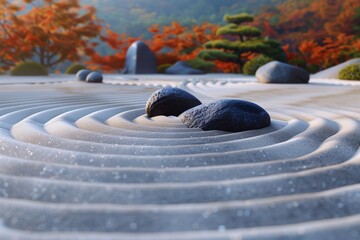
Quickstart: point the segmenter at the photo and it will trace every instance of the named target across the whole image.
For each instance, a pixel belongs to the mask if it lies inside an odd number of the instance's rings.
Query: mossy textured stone
[[[228,99],[213,101],[209,104],[202,104],[187,111],[180,115],[180,118],[185,125],[190,128],[200,128],[206,131],[213,130],[217,130],[233,132],[238,132],[263,128],[269,126],[271,122],[269,114],[262,108],[256,104],[248,101]]]

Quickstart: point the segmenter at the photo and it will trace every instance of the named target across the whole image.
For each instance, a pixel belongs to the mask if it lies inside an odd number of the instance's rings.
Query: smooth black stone
[[[157,73],[157,61],[155,55],[145,43],[141,41],[135,41],[130,47],[127,52],[126,57],[125,67],[122,71],[123,74],[153,74]]]
[[[185,111],[196,106],[200,105],[201,103],[196,97],[189,93],[179,88],[165,87],[153,93],[150,97],[146,104],[146,112],[148,117],[152,117],[161,115],[168,116],[178,116]]]
[[[296,83],[294,84],[303,83],[308,83],[310,78],[310,74],[306,70],[299,67],[294,66],[276,61],[273,61],[267,64],[266,64],[258,69],[256,73],[256,77],[260,83],[280,83],[287,84]]]
[[[76,75],[77,80],[82,81],[86,81],[87,76],[92,72],[92,71],[85,69],[81,70],[79,70]]]
[[[165,70],[165,74],[182,75],[205,74],[201,70],[195,69],[191,67],[184,62],[182,61],[178,61],[173,65]]]
[[[199,106],[192,108],[180,115],[180,118],[185,125],[190,128],[200,128],[206,131],[213,130],[218,130],[232,132],[238,132],[263,128],[269,126],[271,122],[269,114],[262,108],[256,104],[251,102],[240,100],[225,99],[215,101],[208,104],[203,104]]]
[[[89,83],[102,83],[103,79],[103,77],[101,73],[97,72],[93,72],[91,73],[87,76],[86,81]]]

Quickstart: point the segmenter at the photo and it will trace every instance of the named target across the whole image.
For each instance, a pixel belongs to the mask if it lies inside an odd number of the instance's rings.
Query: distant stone
[[[165,70],[165,74],[183,75],[191,75],[200,74],[204,74],[204,72],[200,70],[190,67],[189,65],[182,61],[178,61],[173,65]]]
[[[146,104],[146,112],[148,117],[152,117],[161,115],[168,116],[178,116],[185,111],[196,106],[200,105],[201,103],[196,97],[189,93],[179,88],[165,87],[153,93],[150,97]]]
[[[301,83],[308,83],[310,78],[310,74],[304,69],[277,61],[273,61],[268,63],[261,67],[256,71],[256,77],[260,83],[280,83],[287,84],[296,83],[294,84]]]
[[[157,73],[157,61],[155,55],[145,43],[141,41],[135,41],[130,47],[127,52],[126,57],[125,67],[122,72],[124,74],[153,74]]]
[[[82,81],[86,81],[87,76],[92,72],[92,71],[85,69],[81,70],[79,70],[76,75],[77,80]]]
[[[103,79],[103,77],[101,73],[97,72],[92,72],[87,76],[86,81],[90,83],[102,83]]]
[[[256,104],[249,101],[225,99],[215,101],[208,104],[203,104],[187,111],[180,115],[180,118],[185,125],[190,128],[200,128],[205,131],[214,130],[218,130],[232,132],[238,132],[257,129],[264,128],[270,125],[271,121],[269,114],[262,108]]]

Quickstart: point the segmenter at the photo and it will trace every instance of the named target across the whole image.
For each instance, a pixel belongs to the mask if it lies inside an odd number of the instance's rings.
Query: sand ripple
[[[0,214],[1,220],[0,239],[212,239],[360,239],[360,125],[359,86],[318,83],[307,85],[260,85],[250,81],[197,79],[184,81],[169,81],[169,85],[177,85],[193,93],[205,102],[220,98],[238,98],[256,102],[268,110],[272,118],[272,124],[268,128],[240,133],[230,133],[218,131],[204,131],[186,128],[178,118],[161,116],[150,119],[144,113],[145,102],[152,92],[167,83],[163,80],[153,84],[140,80],[129,86],[128,82],[107,81],[112,84],[95,85],[70,82],[35,85],[3,85],[0,97]]]

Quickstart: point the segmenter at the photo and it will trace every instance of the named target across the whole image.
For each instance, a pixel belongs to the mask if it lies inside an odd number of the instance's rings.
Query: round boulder
[[[264,128],[270,125],[271,121],[269,114],[262,108],[256,104],[251,102],[240,100],[225,99],[215,101],[208,104],[203,104],[199,106],[192,108],[180,115],[180,118],[185,125],[190,128],[200,128],[205,131],[214,130],[218,130],[232,132],[238,132],[257,129]]]
[[[92,72],[87,76],[86,81],[89,83],[102,83],[103,79],[103,77],[101,73],[97,72]]]
[[[266,64],[259,68],[256,72],[256,76],[257,80],[261,83],[274,83],[291,84],[308,83],[310,78],[310,74],[304,69],[277,61],[273,61]]]
[[[166,87],[161,89],[154,92],[150,97],[146,104],[146,108],[145,109],[148,117],[153,117],[161,115],[168,116],[178,116],[185,111],[196,106],[200,105],[201,103],[196,97],[189,93],[179,88]]]
[[[79,70],[76,75],[77,80],[82,81],[86,81],[87,76],[92,72],[92,71],[85,69],[81,69],[83,70]]]

